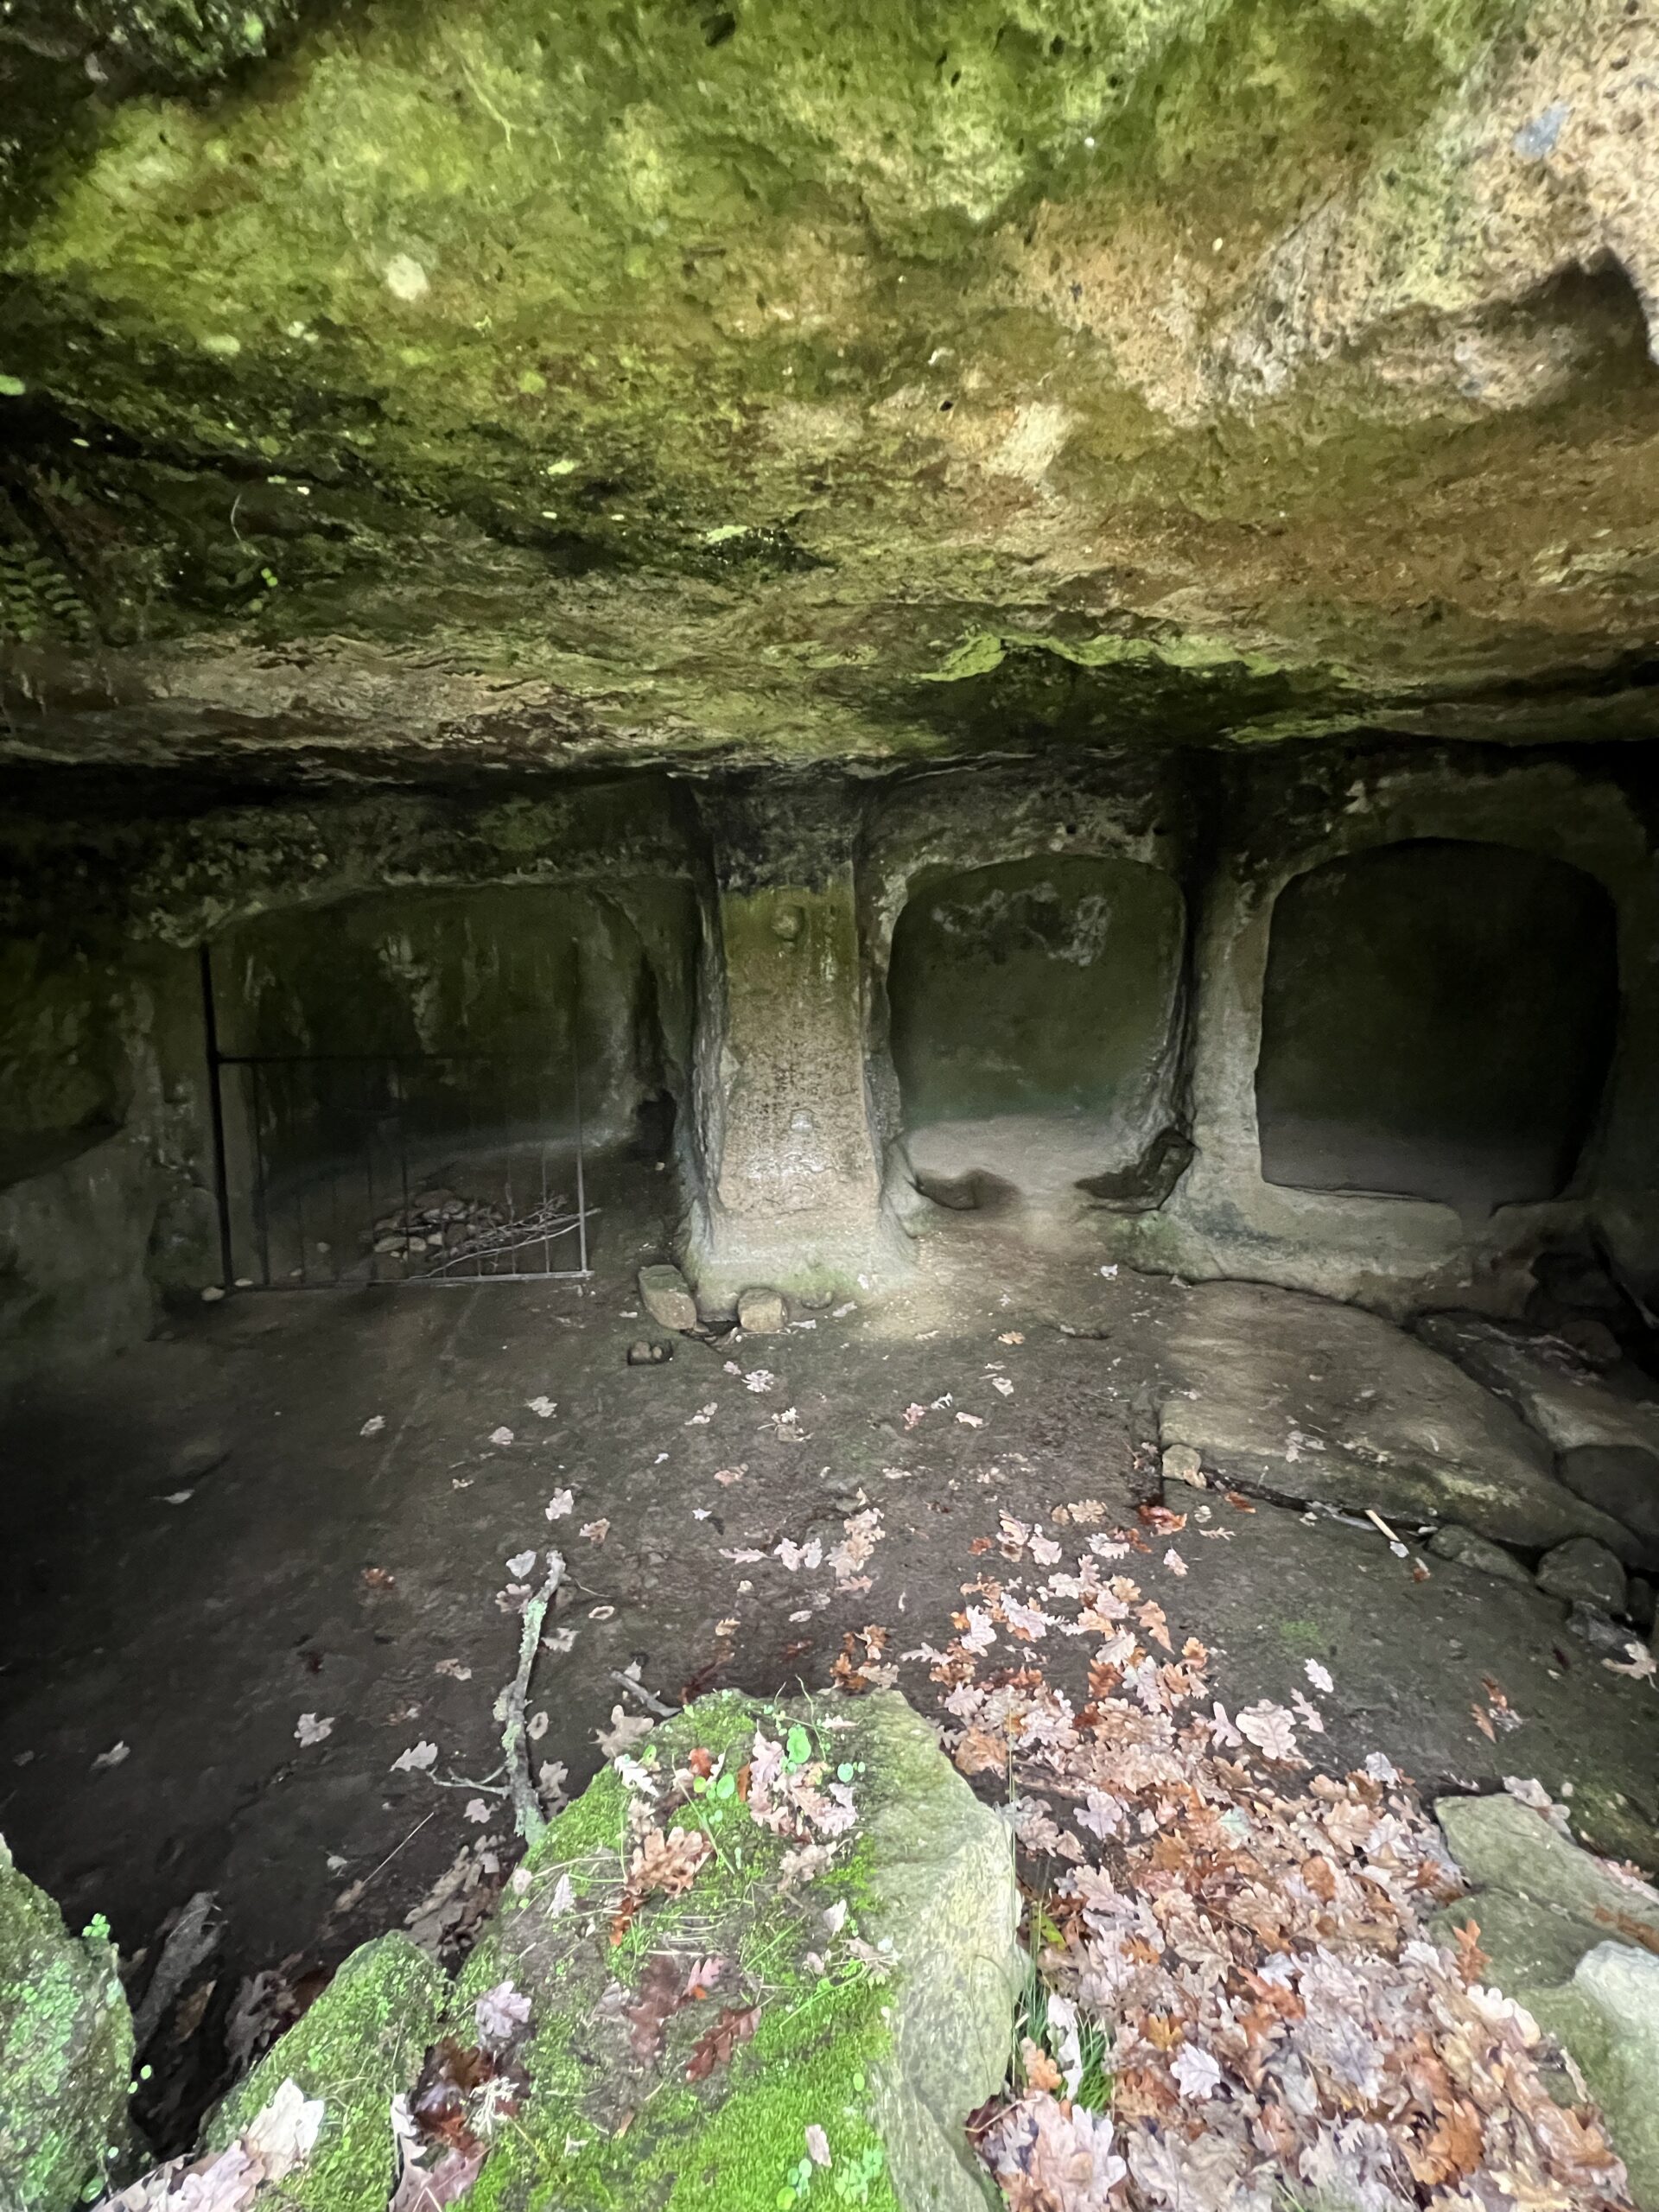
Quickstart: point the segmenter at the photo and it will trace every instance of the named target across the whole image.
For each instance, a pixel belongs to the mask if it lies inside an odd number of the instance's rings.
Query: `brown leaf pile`
[[[1054,1936],[1039,1961],[1050,1996],[1047,2050],[1031,2047],[1024,2092],[977,2131],[982,2156],[1018,2212],[1270,2212],[1291,2193],[1379,2212],[1412,2205],[1446,2212],[1579,2212],[1628,2205],[1626,2177],[1592,2108],[1557,2106],[1540,2074],[1542,2039],[1529,2015],[1478,1980],[1484,1961],[1472,1933],[1452,1950],[1427,1941],[1419,1915],[1459,1894],[1459,1877],[1414,1791],[1380,1753],[1340,1780],[1319,1773],[1291,1795],[1283,1775],[1306,1769],[1294,1729],[1319,1722],[1262,1701],[1230,1720],[1207,1682],[1208,1653],[1191,1638],[1172,1664],[1166,1618],[1122,1578],[1103,1586],[1092,1556],[1022,1604],[983,1579],[972,1588],[1020,1658],[1019,1668],[995,1667],[982,1630],[931,1656],[959,1730],[955,1756],[967,1771],[1013,1770],[1015,1830],[1025,1850],[1063,1868],[1045,1901]],[[1087,1630],[1111,1631],[1093,1652],[1090,1701],[1079,1713],[1046,1681],[1025,1631],[1045,1602],[1065,1597]],[[1103,2037],[1109,2110],[1083,2108],[1080,2029]]]

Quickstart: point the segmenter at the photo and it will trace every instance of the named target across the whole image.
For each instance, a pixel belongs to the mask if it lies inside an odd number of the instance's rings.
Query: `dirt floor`
[[[10,1517],[3,1572],[0,1834],[76,1923],[104,1911],[124,1953],[148,1949],[193,1892],[213,1891],[226,1920],[213,1997],[179,2023],[179,2044],[219,2036],[237,1986],[262,1967],[327,1968],[364,1936],[403,1922],[461,1853],[511,1856],[493,1700],[514,1669],[519,1631],[510,1558],[556,1543],[569,1563],[530,1701],[548,1720],[537,1755],[584,1784],[613,1707],[640,1710],[612,1674],[632,1665],[658,1698],[828,1683],[847,1636],[887,1630],[881,1660],[924,1711],[942,1697],[918,1648],[946,1643],[966,1585],[1010,1570],[994,1546],[1005,1511],[1078,1549],[1077,1529],[1128,1531],[1130,1571],[1180,1640],[1201,1636],[1229,1703],[1291,1699],[1314,1659],[1334,1677],[1325,1737],[1305,1745],[1338,1773],[1378,1749],[1433,1791],[1534,1775],[1573,1802],[1590,1842],[1653,1864],[1659,1821],[1659,1700],[1651,1683],[1616,1678],[1565,1630],[1562,1606],[1331,1518],[1172,1489],[1183,1529],[1154,1526],[1137,1510],[1160,1497],[1154,1422],[1160,1338],[1186,1294],[1179,1284],[1025,1252],[993,1218],[953,1217],[903,1294],[800,1317],[783,1336],[668,1339],[639,1311],[634,1270],[665,1252],[666,1225],[638,1182],[604,1193],[592,1282],[242,1295],[193,1313],[99,1371],[24,1392],[3,1419]],[[1083,1702],[1088,1640],[1058,1649],[1043,1649],[1049,1678]],[[830,1561],[870,1507],[880,1516],[869,1557]],[[817,1537],[823,1560],[790,1570],[776,1548]],[[641,1336],[673,1345],[661,1365],[626,1363]],[[429,1771],[394,1770],[402,1753],[435,1745]],[[296,1739],[302,1713],[332,1724],[315,1742]],[[183,2053],[153,2050],[159,2075]]]

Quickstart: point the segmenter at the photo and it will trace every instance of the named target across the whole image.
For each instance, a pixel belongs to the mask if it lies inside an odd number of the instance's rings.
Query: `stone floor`
[[[401,1921],[465,1847],[509,1829],[486,1784],[500,1763],[493,1700],[514,1669],[519,1622],[499,1603],[513,1556],[556,1541],[569,1562],[551,1625],[570,1648],[542,1656],[531,1705],[549,1716],[537,1755],[585,1782],[628,1666],[667,1700],[728,1684],[760,1692],[827,1683],[847,1636],[886,1630],[883,1661],[923,1710],[938,1695],[916,1648],[945,1642],[965,1585],[1008,1569],[994,1546],[1005,1512],[1078,1549],[1077,1526],[1132,1531],[1131,1571],[1181,1637],[1202,1637],[1230,1704],[1290,1697],[1314,1660],[1335,1678],[1325,1752],[1336,1770],[1379,1749],[1436,1793],[1535,1774],[1599,1848],[1659,1862],[1659,1699],[1652,1682],[1614,1675],[1539,1589],[1440,1559],[1404,1517],[1438,1452],[1459,1480],[1516,1481],[1535,1547],[1595,1510],[1560,1487],[1511,1409],[1388,1325],[1288,1294],[1103,1272],[1096,1258],[1032,1255],[995,1217],[951,1217],[907,1283],[762,1336],[676,1339],[664,1363],[628,1365],[628,1346],[654,1331],[638,1306],[635,1270],[665,1250],[656,1186],[612,1194],[589,1283],[242,1296],[182,1318],[156,1340],[73,1382],[32,1386],[6,1412],[0,1443],[14,1476],[3,1581],[0,1834],[74,1919],[105,1911],[124,1951],[137,1951],[195,1891],[213,1891],[226,1919],[218,2004],[262,1966],[327,1967],[366,1933]],[[1140,1513],[1161,1496],[1160,1450],[1185,1436],[1213,1473],[1206,1490],[1168,1484],[1172,1529]],[[1087,1649],[1044,1649],[1049,1678],[1082,1697]],[[837,1574],[829,1556],[873,1507],[880,1535]],[[1362,1514],[1367,1468],[1405,1556]],[[1401,1366],[1440,1392],[1432,1415],[1402,1400]],[[417,1743],[436,1745],[431,1773],[394,1770]],[[333,1722],[320,1741],[296,1740],[302,1713]],[[778,1557],[818,1539],[821,1564]]]

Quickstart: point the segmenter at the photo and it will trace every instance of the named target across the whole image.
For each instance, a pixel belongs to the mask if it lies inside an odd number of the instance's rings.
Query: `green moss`
[[[1276,1624],[1278,1635],[1287,1649],[1296,1656],[1330,1654],[1331,1644],[1328,1634],[1318,1622],[1309,1619],[1285,1618]]]
[[[106,1923],[97,1920],[78,1938],[69,1936],[52,1900],[16,1870],[0,1840],[0,2202],[24,2212],[58,2212],[99,2187],[125,2158],[130,2137],[126,2109],[133,2056],[132,2027]]]
[[[821,1976],[804,1955],[827,1942],[819,1916],[835,1901],[847,1902],[853,1928],[870,1897],[870,1845],[862,1838],[841,1863],[794,1894],[782,1892],[775,1878],[784,1845],[753,1821],[735,1798],[699,1797],[674,1815],[676,1824],[703,1827],[715,1850],[683,1897],[655,1899],[615,1944],[603,1932],[620,1890],[628,1791],[610,1768],[546,1832],[525,1861],[526,1878],[459,1983],[452,2017],[460,2032],[478,1995],[505,1976],[535,1994],[535,2031],[525,2058],[533,2088],[521,2115],[487,2161],[470,2200],[480,2212],[508,2212],[550,2200],[575,2212],[685,2211],[714,2202],[733,2212],[772,2212],[805,2153],[806,2126],[823,2126],[836,2160],[804,2201],[893,2206],[880,2142],[870,2119],[874,2072],[893,2048],[882,1982],[849,1960]],[[596,2029],[610,1987],[635,1988],[651,1957],[665,1952],[685,1959],[710,1955],[728,1961],[713,1998],[670,2020],[661,2065],[642,2070],[629,2063],[625,2031]],[[788,1721],[736,1694],[717,1694],[654,1731],[635,1752],[655,1773],[666,1774],[698,1746],[736,1766],[747,1754],[758,1718],[779,1733]],[[690,2082],[683,2070],[692,2048],[726,2004],[760,2004],[759,2031],[704,2081]],[[546,1904],[562,1874],[570,1875],[577,1906],[569,1923],[549,1919]],[[834,2195],[836,2171],[868,2192],[843,2199]],[[584,1913],[594,1933],[574,1933]]]
[[[396,2178],[396,2158],[388,2116],[391,2097],[411,2088],[437,2029],[448,1984],[440,1967],[404,1936],[393,1932],[354,1952],[296,2027],[288,2032],[217,2112],[208,2131],[209,2147],[224,2148],[251,2122],[287,2079],[292,2078],[308,2097],[321,2098],[327,2109],[311,2158],[283,2185],[285,2200],[310,2212],[383,2212]]]

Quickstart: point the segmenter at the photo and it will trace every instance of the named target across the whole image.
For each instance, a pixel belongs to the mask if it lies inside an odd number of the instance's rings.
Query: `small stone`
[[[1207,1478],[1203,1471],[1200,1454],[1197,1448],[1190,1445],[1177,1443],[1165,1448],[1161,1457],[1161,1469],[1165,1479],[1178,1481],[1199,1489],[1208,1488]]]
[[[638,1339],[630,1344],[626,1359],[630,1367],[661,1363],[671,1357],[671,1346],[645,1339]]]
[[[682,1332],[695,1331],[699,1325],[696,1304],[685,1277],[678,1268],[666,1263],[645,1267],[639,1271],[638,1281],[641,1301],[651,1318],[664,1328]]]
[[[1457,1523],[1447,1523],[1436,1529],[1428,1541],[1428,1549],[1440,1558],[1462,1565],[1497,1579],[1524,1586],[1530,1585],[1532,1579],[1521,1561],[1499,1545]]]
[[[209,1285],[203,1287],[200,1293],[201,1302],[212,1303],[222,1300],[226,1294],[224,1287],[219,1285]]]
[[[1624,1611],[1626,1585],[1624,1567],[1612,1553],[1593,1538],[1578,1536],[1545,1554],[1537,1571],[1538,1587],[1567,1604],[1581,1603],[1612,1616]]]
[[[1628,1627],[1613,1622],[1604,1611],[1582,1603],[1574,1603],[1568,1611],[1567,1629],[1599,1655],[1622,1661],[1627,1658],[1634,1641]]]
[[[787,1307],[782,1294],[771,1288],[754,1287],[742,1291],[739,1296],[737,1310],[739,1325],[745,1333],[778,1333],[786,1326]]]

